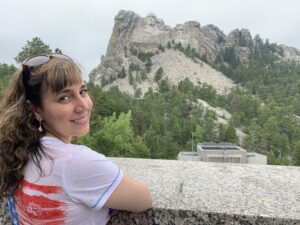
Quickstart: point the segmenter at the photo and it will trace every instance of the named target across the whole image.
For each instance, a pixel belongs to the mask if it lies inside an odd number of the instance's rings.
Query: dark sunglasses
[[[73,61],[69,56],[61,54],[55,53],[47,55],[40,55],[28,58],[22,63],[23,67],[23,84],[25,89],[25,93],[26,99],[31,99],[31,89],[29,85],[28,84],[30,72],[30,69],[36,66],[39,66],[45,64],[51,60],[53,58],[58,58],[60,59]]]
[[[55,53],[52,54],[46,55],[40,55],[28,58],[21,64],[24,66],[31,67],[38,66],[44,64],[48,62],[53,58],[57,58],[69,60],[73,61],[72,60],[69,56],[61,54]]]

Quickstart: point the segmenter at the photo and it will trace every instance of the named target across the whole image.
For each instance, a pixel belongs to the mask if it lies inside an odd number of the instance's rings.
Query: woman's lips
[[[89,120],[89,117],[87,116],[85,116],[74,120],[70,120],[73,122],[78,125],[82,125],[86,124]]]

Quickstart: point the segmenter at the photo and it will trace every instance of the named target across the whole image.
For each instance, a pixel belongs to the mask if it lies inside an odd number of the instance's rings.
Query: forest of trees
[[[202,141],[227,142],[232,142],[240,145],[246,149],[268,155],[268,164],[295,165],[300,165],[300,68],[296,64],[277,62],[278,56],[281,52],[278,46],[262,40],[257,36],[253,39],[254,47],[248,66],[241,64],[235,55],[230,49],[224,52],[223,57],[211,65],[228,76],[240,85],[226,96],[221,96],[209,85],[195,85],[187,79],[180,82],[178,86],[172,86],[163,75],[163,67],[157,75],[156,79],[159,84],[159,91],[155,92],[151,89],[140,99],[141,93],[133,97],[119,91],[116,86],[106,93],[98,86],[88,84],[89,93],[94,101],[94,108],[91,120],[91,132],[87,136],[77,139],[75,142],[89,146],[93,149],[109,156],[138,157],[169,159],[175,159],[179,151],[191,151],[193,146]],[[34,38],[26,44],[16,58],[17,63],[32,54],[46,54],[50,52],[61,52],[60,48],[53,51],[38,38]],[[217,123],[215,113],[206,109],[199,104],[197,99],[202,99],[206,101],[212,106],[218,106],[228,110],[232,115],[232,119],[226,124]],[[6,86],[10,76],[16,69],[13,65],[0,64],[0,92]],[[177,43],[168,43],[167,48],[174,46],[179,50],[185,52],[187,56],[201,58],[193,49],[186,49]],[[240,143],[234,128],[240,128],[246,135],[244,141]],[[139,55],[146,61],[151,55]],[[137,69],[132,66],[133,71]]]
[[[16,70],[15,66],[13,65],[9,65],[5,63],[0,63],[0,97],[1,97],[3,92],[7,86],[8,84],[10,79],[10,75],[14,73]]]

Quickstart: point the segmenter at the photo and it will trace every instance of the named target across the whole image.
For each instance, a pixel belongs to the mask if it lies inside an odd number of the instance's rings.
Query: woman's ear
[[[26,107],[34,114],[35,118],[39,121],[43,120],[42,119],[40,112],[39,107],[32,104],[30,100],[26,100]]]

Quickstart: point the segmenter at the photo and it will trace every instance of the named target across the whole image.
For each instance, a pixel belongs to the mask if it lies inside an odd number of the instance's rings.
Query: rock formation
[[[196,21],[190,21],[177,25],[173,28],[164,24],[164,20],[157,18],[152,12],[145,17],[142,17],[132,11],[127,11],[121,10],[115,18],[115,22],[114,26],[105,57],[102,58],[101,64],[91,71],[89,77],[91,83],[101,85],[105,90],[113,86],[118,85],[120,90],[133,94],[139,87],[143,93],[147,91],[149,87],[154,88],[158,88],[158,82],[154,81],[157,70],[161,67],[164,72],[164,79],[168,79],[171,84],[176,84],[187,77],[196,84],[202,84],[206,83],[211,85],[220,93],[224,93],[229,89],[234,86],[233,81],[211,67],[206,63],[213,63],[221,59],[229,49],[238,58],[241,63],[248,63],[253,47],[252,37],[248,29],[236,29],[230,32],[227,37],[217,26],[209,25],[201,27],[200,23]],[[288,48],[284,48],[285,55],[284,60],[300,59],[300,53],[294,49]],[[147,70],[147,61],[151,68],[147,72],[147,78],[141,80],[139,76]]]

